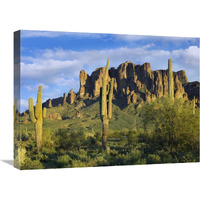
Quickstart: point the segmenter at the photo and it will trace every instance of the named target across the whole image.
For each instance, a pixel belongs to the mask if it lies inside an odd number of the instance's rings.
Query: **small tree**
[[[172,156],[178,155],[179,156],[187,152],[191,152],[197,161],[198,160],[197,156],[199,151],[199,129],[198,112],[194,115],[192,111],[190,102],[184,102],[182,99],[174,101],[174,104],[171,103],[171,99],[167,98],[164,98],[143,106],[142,111],[142,118],[144,126],[144,130],[148,129],[150,135],[152,140],[151,141],[150,148],[152,151],[163,150],[170,152]]]

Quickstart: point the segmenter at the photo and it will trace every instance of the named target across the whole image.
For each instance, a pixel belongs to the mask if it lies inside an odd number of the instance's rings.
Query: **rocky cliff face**
[[[190,99],[193,99],[195,96],[196,100],[199,99],[199,91],[200,83],[197,81],[193,81],[195,82],[191,82],[185,83],[183,85],[185,90],[188,95],[189,100]]]
[[[119,100],[120,99],[128,104],[133,103],[140,103],[143,101],[150,101],[168,95],[168,70],[160,70],[152,71],[149,63],[145,63],[142,65],[136,65],[128,60],[127,62],[120,64],[117,69],[113,68],[109,69],[109,75],[108,82],[110,78],[114,78],[114,98]],[[99,96],[100,90],[101,85],[102,87],[103,68],[98,68],[89,76],[83,69],[80,73],[80,84],[79,97],[82,98],[90,98],[88,97],[96,98]],[[174,80],[175,98],[183,98],[187,99],[188,95],[185,91],[183,84],[187,84],[188,80],[185,71],[181,70],[183,71],[173,72],[174,76]]]
[[[164,70],[160,70],[152,71],[151,68],[150,63],[145,63],[142,65],[136,65],[128,60],[127,62],[120,64],[116,70],[113,66],[109,70],[108,82],[112,78],[114,78],[114,100],[121,105],[125,106],[132,103],[136,104],[135,108],[141,107],[141,102],[149,102],[154,100],[157,98],[161,98],[164,96],[168,96],[168,69]],[[102,80],[104,72],[104,68],[98,68],[89,76],[84,70],[80,71],[80,88],[78,93],[76,94],[71,90],[66,97],[60,97],[52,100],[52,106],[58,106],[58,104],[63,104],[64,98],[66,98],[66,100],[69,104],[73,104],[75,102],[80,99],[97,100],[99,96],[102,85]],[[185,100],[189,99],[191,100],[195,97],[197,102],[195,103],[199,104],[199,82],[188,82],[186,74],[184,70],[182,70],[177,72],[173,72],[174,82],[174,92],[175,98],[184,98]],[[43,103],[43,107],[48,107],[49,101],[51,100],[47,100],[47,102]]]

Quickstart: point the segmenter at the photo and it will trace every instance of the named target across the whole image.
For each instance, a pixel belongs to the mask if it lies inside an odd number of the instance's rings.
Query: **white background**
[[[13,32],[19,29],[86,32],[135,34],[150,35],[185,36],[200,37],[199,9],[198,0],[183,1],[170,0],[166,1],[148,0],[128,1],[129,0],[118,1],[100,0],[102,1],[88,0],[53,1],[37,0],[32,1],[24,0],[19,0],[15,1],[8,0],[0,2],[0,23],[1,27],[0,48],[0,65],[1,69],[0,78],[0,114],[0,199],[38,199],[95,199],[178,199],[198,199],[199,194],[200,164],[183,164],[136,166],[96,168],[68,169],[44,170],[20,171],[14,168],[7,162],[13,159],[13,127],[12,123],[13,111]]]

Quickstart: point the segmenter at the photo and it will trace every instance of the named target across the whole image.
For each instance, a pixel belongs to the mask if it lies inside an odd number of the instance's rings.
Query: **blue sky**
[[[28,109],[28,100],[31,96],[36,103],[36,101],[38,86],[43,84],[43,102],[50,98],[56,98],[63,95],[64,92],[68,93],[71,88],[76,92],[78,92],[79,86],[79,72],[83,69],[90,75],[96,68],[105,66],[108,57],[110,60],[110,67],[114,67],[116,68],[122,63],[128,60],[136,64],[142,64],[146,62],[151,63],[151,70],[163,69],[167,69],[168,58],[173,58],[173,70],[178,71],[183,69],[186,71],[189,81],[195,81],[199,80],[199,39],[195,38],[172,37],[145,36],[110,34],[76,33],[64,32],[32,31],[25,31],[21,31],[21,95],[20,110],[21,112]]]

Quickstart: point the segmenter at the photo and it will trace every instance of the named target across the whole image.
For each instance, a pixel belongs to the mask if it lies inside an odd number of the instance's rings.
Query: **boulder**
[[[62,116],[61,118],[60,114],[56,113],[50,113],[46,114],[46,119],[53,120],[57,120],[55,119],[59,120],[62,120]]]

